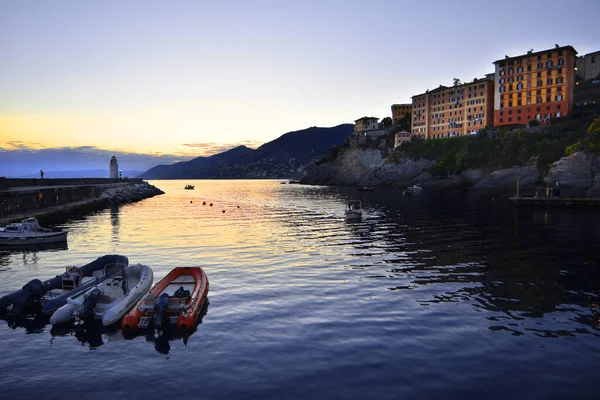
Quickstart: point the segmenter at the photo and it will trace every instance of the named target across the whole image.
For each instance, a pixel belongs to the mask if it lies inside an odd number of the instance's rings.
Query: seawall
[[[62,179],[12,179],[0,178],[0,225],[20,220],[29,216],[39,217],[43,216],[58,215],[97,209],[113,204],[125,203],[137,201],[164,193],[159,189],[140,179],[104,179],[100,178]]]

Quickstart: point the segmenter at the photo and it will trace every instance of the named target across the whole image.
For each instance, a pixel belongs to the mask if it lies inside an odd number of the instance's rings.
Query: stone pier
[[[15,221],[31,216],[37,217],[60,214],[67,214],[71,212],[102,208],[110,204],[131,202],[165,193],[141,179],[105,179],[101,178],[61,179],[14,179],[0,178],[0,225]]]

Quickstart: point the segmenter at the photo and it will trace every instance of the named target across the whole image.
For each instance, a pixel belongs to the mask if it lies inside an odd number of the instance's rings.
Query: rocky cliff
[[[396,162],[387,162],[381,149],[363,149],[351,147],[340,152],[335,159],[321,164],[312,169],[302,182],[308,184],[356,186],[384,186],[399,187],[408,185],[419,184],[427,188],[437,189],[446,188],[467,188],[509,195],[514,194],[517,177],[523,190],[531,192],[536,186],[549,185],[554,186],[557,181],[565,194],[582,195],[591,195],[600,190],[600,156],[579,152],[572,156],[563,158],[553,164],[545,175],[532,163],[528,165],[492,170],[488,168],[470,169],[459,174],[442,177],[433,176],[429,170],[437,161],[424,159],[417,160],[406,157],[401,158]]]

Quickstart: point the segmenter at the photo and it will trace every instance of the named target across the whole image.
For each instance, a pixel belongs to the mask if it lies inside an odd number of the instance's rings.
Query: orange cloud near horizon
[[[241,145],[254,148],[264,143],[256,140],[244,140],[225,143],[209,142],[195,142],[201,135],[192,133],[197,130],[192,122],[175,129],[171,120],[164,117],[147,118],[136,115],[87,115],[83,114],[73,115],[49,114],[13,114],[11,115],[0,115],[0,149],[11,150],[27,149],[36,150],[48,148],[81,147],[89,146],[118,152],[160,155],[165,154],[184,157],[211,156]],[[185,143],[171,143],[179,139],[185,139]]]

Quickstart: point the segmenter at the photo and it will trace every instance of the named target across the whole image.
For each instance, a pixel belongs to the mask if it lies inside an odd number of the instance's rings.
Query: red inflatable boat
[[[163,323],[168,323],[182,329],[189,329],[194,327],[198,315],[206,302],[209,286],[207,276],[201,267],[176,267],[151,289],[147,296],[138,303],[123,319],[121,324],[124,331],[133,331],[139,328],[146,328],[150,326],[154,328],[160,329]]]

